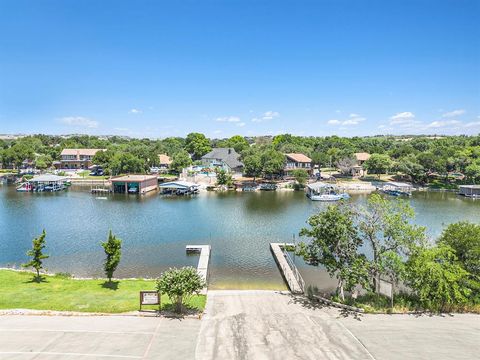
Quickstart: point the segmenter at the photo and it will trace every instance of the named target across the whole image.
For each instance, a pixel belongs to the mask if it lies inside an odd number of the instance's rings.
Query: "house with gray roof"
[[[227,172],[232,173],[242,173],[243,171],[244,164],[239,160],[240,156],[233,148],[214,148],[212,151],[206,154],[202,158],[202,165],[212,168],[219,168],[223,169]]]

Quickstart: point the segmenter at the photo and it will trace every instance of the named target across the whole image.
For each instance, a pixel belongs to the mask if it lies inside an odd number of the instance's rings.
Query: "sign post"
[[[142,306],[145,305],[158,305],[159,307],[159,312],[161,308],[161,297],[159,292],[157,291],[140,291],[140,311],[142,310]]]
[[[393,310],[394,287],[392,282],[381,279],[379,279],[379,293],[384,295],[390,298],[391,302],[391,307]]]

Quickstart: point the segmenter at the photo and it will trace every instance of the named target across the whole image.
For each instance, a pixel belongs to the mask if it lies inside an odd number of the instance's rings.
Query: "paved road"
[[[480,358],[480,315],[435,316],[379,315],[346,316],[336,309],[314,306],[300,297],[294,297],[290,294],[270,291],[209,291],[204,320],[188,319],[183,320],[160,318],[125,316],[0,316],[0,360],[107,359],[119,360],[132,359],[212,360],[315,359],[368,359],[384,360],[432,359],[441,360]]]
[[[151,359],[193,359],[197,337],[201,321],[196,319],[182,319],[184,320],[146,317],[116,316],[83,316],[79,317],[59,316],[0,316],[0,360],[52,360],[67,359],[90,360],[95,359],[110,360]]]
[[[375,359],[383,359],[396,360],[413,359],[417,360],[426,359],[447,359],[464,360],[480,359],[480,316],[469,314],[458,314],[451,316],[378,315],[366,315],[361,317],[360,321],[351,317],[341,320],[344,325],[363,343]]]

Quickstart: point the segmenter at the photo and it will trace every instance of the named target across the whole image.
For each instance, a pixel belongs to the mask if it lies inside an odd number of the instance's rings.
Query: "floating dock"
[[[294,244],[288,243],[270,243],[270,247],[275,260],[281,271],[283,276],[286,281],[289,288],[292,293],[297,294],[303,294],[304,292],[305,284],[298,270],[289,257],[288,253],[284,252],[283,248],[287,246],[294,246]]]
[[[197,267],[197,272],[205,282],[207,284],[200,294],[206,294],[208,285],[207,283],[208,279],[208,269],[211,250],[211,245],[187,245],[186,250],[187,254],[190,253],[199,253],[200,256]]]

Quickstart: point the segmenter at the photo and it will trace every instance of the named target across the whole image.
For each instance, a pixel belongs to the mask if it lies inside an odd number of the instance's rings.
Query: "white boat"
[[[308,184],[306,188],[306,195],[313,201],[334,201],[345,200],[351,197],[346,193],[340,193],[337,186],[331,184],[320,182],[315,182],[317,183]]]
[[[33,188],[31,184],[27,182],[28,183],[24,183],[17,187],[16,190],[18,192],[29,192],[33,191]]]

